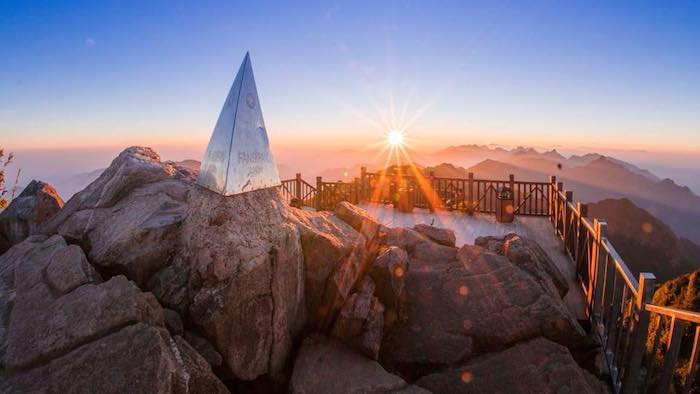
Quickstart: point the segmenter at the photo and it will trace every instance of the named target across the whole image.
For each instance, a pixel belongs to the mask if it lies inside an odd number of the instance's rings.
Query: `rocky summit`
[[[225,197],[195,184],[196,172],[163,160],[150,148],[132,147],[124,150],[96,180],[64,204],[48,184],[32,183],[0,216],[0,239],[7,250],[0,257],[0,392],[210,393],[245,392],[337,393],[605,392],[604,375],[586,355],[599,349],[561,300],[568,290],[561,273],[534,241],[514,236],[478,240],[478,245],[455,246],[455,235],[449,230],[426,226],[388,229],[360,208],[343,201],[331,212],[318,212],[289,207],[276,187]]]

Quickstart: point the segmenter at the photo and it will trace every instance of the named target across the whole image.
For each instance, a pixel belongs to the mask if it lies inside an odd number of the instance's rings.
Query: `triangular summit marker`
[[[232,195],[281,185],[276,165],[271,151],[259,101],[249,54],[247,53],[229,92],[213,131],[206,153],[201,165],[197,181],[198,184],[223,195]]]

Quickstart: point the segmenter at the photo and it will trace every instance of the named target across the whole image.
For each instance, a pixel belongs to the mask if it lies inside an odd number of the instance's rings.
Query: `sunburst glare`
[[[398,147],[404,144],[404,135],[403,131],[399,130],[391,130],[387,135],[387,141],[390,146],[394,147]]]

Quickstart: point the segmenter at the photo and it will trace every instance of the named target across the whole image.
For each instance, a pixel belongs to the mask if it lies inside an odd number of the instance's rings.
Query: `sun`
[[[398,147],[403,145],[404,143],[404,135],[403,131],[399,130],[391,130],[387,135],[387,141],[390,146],[394,147]]]

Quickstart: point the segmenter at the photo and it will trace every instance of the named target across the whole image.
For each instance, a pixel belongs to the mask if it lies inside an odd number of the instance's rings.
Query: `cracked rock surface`
[[[164,161],[150,148],[132,147],[123,151],[99,177],[31,231],[35,234],[23,234],[0,258],[0,392],[95,392],[212,393],[241,392],[358,393],[496,392],[508,386],[515,392],[527,392],[529,383],[540,392],[601,391],[596,379],[574,362],[569,349],[578,347],[586,335],[563,303],[558,279],[536,245],[522,240],[498,241],[498,250],[467,245],[456,249],[452,231],[433,227],[387,228],[362,209],[342,201],[333,212],[315,212],[290,207],[276,188],[225,197],[195,185],[195,171]],[[473,373],[468,385],[464,383],[463,372]]]

